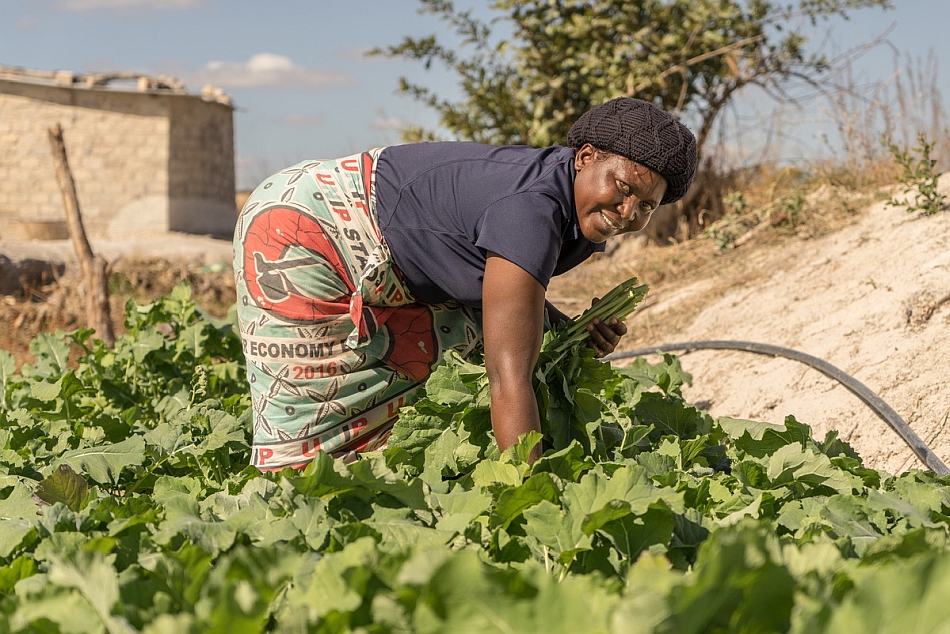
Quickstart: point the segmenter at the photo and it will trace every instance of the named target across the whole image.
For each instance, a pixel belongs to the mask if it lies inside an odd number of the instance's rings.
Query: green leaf
[[[419,413],[414,407],[400,409],[399,417],[394,426],[388,442],[389,447],[406,449],[411,454],[422,452],[447,429],[448,424],[443,417]]]
[[[653,364],[649,363],[646,359],[641,357],[636,359],[627,367],[617,369],[617,373],[634,383],[641,390],[656,386],[661,388],[666,395],[679,395],[683,385],[691,383],[693,377],[683,370],[679,359],[673,355],[663,354],[663,361]]]
[[[118,574],[108,558],[100,553],[80,551],[72,561],[52,559],[48,576],[50,583],[58,586],[77,589],[93,607],[99,619],[110,633],[130,633],[134,631],[123,616],[113,615],[113,610],[119,599]]]
[[[684,511],[683,500],[680,494],[668,488],[656,487],[649,478],[645,469],[638,466],[628,465],[617,470],[608,478],[594,471],[585,474],[578,483],[567,484],[562,495],[563,505],[573,513],[589,514],[601,509],[612,501],[619,501],[628,506],[631,512],[638,515],[643,513],[654,504],[661,504],[676,512]]]
[[[749,455],[757,457],[762,457],[772,454],[784,446],[797,443],[805,447],[811,440],[811,431],[808,426],[797,422],[792,416],[787,416],[784,422],[783,429],[778,429],[770,425],[756,425],[746,427],[746,434],[737,437],[734,435],[740,425],[750,421],[740,421],[733,419],[725,424],[732,430],[733,444],[736,448]],[[762,438],[757,440],[750,435],[747,435],[750,427]]]
[[[664,624],[663,631],[688,632],[728,631],[733,632],[766,632],[785,631],[790,620],[796,581],[782,563],[777,537],[764,526],[747,520],[734,527],[716,530],[701,547],[694,573],[681,591],[674,594],[671,617]]]
[[[770,457],[767,472],[767,476],[775,487],[797,482],[813,487],[821,486],[831,488],[843,494],[850,494],[852,490],[852,481],[856,479],[834,466],[826,455],[804,451],[799,444],[789,444],[779,449]]]
[[[6,406],[6,400],[5,393],[8,385],[12,383],[12,380],[17,370],[17,365],[15,357],[9,352],[5,350],[0,350],[0,406]]]
[[[53,465],[66,464],[79,473],[86,473],[94,481],[101,484],[112,485],[117,484],[122,470],[129,467],[142,465],[145,460],[145,439],[140,436],[134,436],[118,443],[73,450],[64,453]]]
[[[769,488],[771,484],[767,474],[767,466],[760,463],[753,459],[747,459],[732,465],[732,474],[741,484],[747,488],[756,488],[760,489]]]
[[[142,634],[200,634],[201,630],[195,622],[195,617],[188,613],[178,613],[176,614],[160,614],[153,620],[145,625],[142,630]]]
[[[524,510],[523,514],[525,518],[525,530],[529,536],[545,547],[551,549],[553,556],[565,564],[569,563],[577,553],[591,548],[590,536],[585,534],[581,528],[582,517],[579,521],[558,506],[546,500],[543,500]]]
[[[364,454],[355,462],[346,467],[355,484],[375,493],[385,494],[397,500],[406,507],[415,509],[428,508],[425,499],[424,484],[420,480],[402,477],[387,466],[383,457],[377,454]]]
[[[716,512],[722,514],[728,510],[728,514],[722,515],[717,522],[719,526],[731,526],[738,523],[747,517],[756,518],[760,517],[760,508],[763,498],[763,493],[759,491],[750,502],[745,495],[739,495],[716,508]]]
[[[581,474],[593,467],[594,463],[585,455],[583,448],[578,442],[574,441],[562,450],[545,453],[532,467],[532,474],[548,472],[553,474],[566,481],[572,482],[577,481]]]
[[[781,433],[787,431],[785,425],[725,417],[719,417],[716,422],[730,438],[739,439],[746,433],[753,440],[761,441],[766,431],[772,431],[777,433]]]
[[[31,557],[24,555],[17,558],[7,566],[0,567],[0,596],[12,594],[16,583],[37,573],[38,569],[36,561]],[[5,544],[2,540],[2,535],[0,535],[0,544]],[[0,555],[6,558],[10,553]],[[0,550],[4,550],[1,545]]]
[[[33,631],[50,632],[61,632],[65,634],[77,634],[98,633],[106,631],[93,606],[76,590],[61,590],[49,589],[45,592],[28,595],[16,605],[16,610],[10,618],[10,624],[14,631],[26,629],[31,626]],[[39,575],[26,580],[31,581]]]
[[[347,545],[342,551],[328,554],[317,562],[311,583],[304,593],[304,598],[312,614],[318,617],[324,617],[334,611],[344,613],[353,611],[361,606],[371,571],[376,565],[379,559],[379,552],[373,539],[369,537],[363,537]]]
[[[471,632],[535,632],[533,625],[534,610],[526,595],[532,589],[516,582],[517,572],[492,568],[481,562],[474,553],[462,552],[448,559],[436,570],[422,595],[423,603],[416,608],[415,618],[417,631],[440,632],[466,631]]]
[[[523,473],[521,469],[510,463],[491,460],[485,460],[478,463],[472,474],[473,481],[476,487],[487,487],[497,483],[510,486],[518,486],[522,483]]]
[[[677,460],[672,456],[655,452],[648,452],[642,453],[636,456],[636,463],[646,469],[647,473],[651,478],[655,476],[661,476],[673,472],[677,467]]]
[[[853,576],[854,588],[844,599],[839,609],[833,611],[827,625],[828,632],[947,632],[950,621],[950,567],[950,558],[934,553],[925,553],[908,560],[897,560],[887,564],[866,569]]]
[[[434,437],[431,443],[424,449],[425,466],[420,477],[426,482],[434,486],[441,482],[446,471],[452,474],[458,473],[458,465],[456,457],[456,452],[462,444],[460,437],[450,429],[444,429],[439,435]]]
[[[153,551],[142,554],[138,560],[143,569],[149,571],[155,579],[160,580],[165,587],[166,592],[184,606],[193,606],[200,598],[214,561],[209,554],[197,545],[186,542],[178,551]]]
[[[614,548],[629,562],[635,562],[642,551],[656,544],[666,546],[670,544],[675,525],[673,515],[668,509],[650,508],[643,514],[639,516],[627,514],[604,524],[598,529],[608,536]]]
[[[43,402],[50,402],[62,395],[62,376],[56,381],[51,383],[46,381],[36,381],[30,384],[30,393],[33,398]]]
[[[52,377],[59,376],[66,372],[69,354],[69,345],[57,336],[42,332],[29,344],[30,351],[37,358],[34,368],[37,374],[44,377]]]
[[[540,432],[532,431],[525,434],[521,435],[516,443],[508,447],[503,454],[502,459],[512,461],[516,463],[527,463],[532,450],[540,443],[543,437]]]
[[[859,555],[883,535],[881,528],[887,524],[885,516],[879,513],[875,515],[866,499],[849,495],[834,495],[827,499],[820,509],[818,515],[821,519],[829,523],[835,535],[850,540]]]
[[[462,379],[455,370],[447,366],[439,366],[427,380],[425,386],[427,398],[438,403],[449,406],[456,412],[473,402],[474,393]]]
[[[188,326],[181,331],[176,338],[175,342],[176,352],[176,358],[180,358],[181,354],[186,351],[191,358],[199,359],[206,354],[206,346],[209,339],[208,329],[209,324],[200,322]]]
[[[707,416],[698,410],[679,399],[666,396],[656,393],[644,393],[634,410],[637,417],[644,425],[651,425],[662,435],[672,434],[681,438],[691,438],[701,433],[708,431],[709,424]]]
[[[365,524],[378,531],[382,538],[379,546],[380,550],[390,552],[407,550],[415,545],[426,547],[444,545],[455,535],[455,531],[442,530],[441,527],[433,529],[423,524],[409,508],[394,509],[383,507],[377,507],[371,517],[365,520]]]
[[[15,519],[33,519],[37,517],[39,510],[33,498],[33,488],[25,482],[21,481],[16,483],[13,489],[6,499],[0,500],[0,520]]]
[[[133,360],[137,364],[143,363],[148,355],[153,352],[164,349],[167,343],[165,337],[154,329],[144,333],[139,333],[131,343],[131,352]]]
[[[0,557],[7,558],[20,546],[24,539],[28,535],[33,531],[37,522],[29,519],[21,518],[0,518]]]
[[[71,511],[80,512],[90,501],[88,483],[67,464],[60,464],[53,473],[38,484],[34,492],[35,498],[49,505],[59,502],[65,504]]]
[[[933,528],[938,526],[931,519],[932,510],[924,505],[919,506],[909,499],[894,493],[869,490],[867,499],[869,507],[873,510],[886,512],[897,517],[902,517],[908,521],[909,526],[916,528],[923,527]]]
[[[483,514],[490,506],[493,498],[481,488],[466,490],[457,487],[446,493],[431,493],[431,501],[434,509],[439,511],[440,518],[436,524],[437,528],[444,531],[461,532],[477,517]],[[501,494],[503,495],[512,489],[507,489]]]
[[[504,489],[498,497],[492,516],[492,526],[500,526],[505,529],[527,509],[543,500],[555,503],[559,502],[560,492],[559,487],[552,476],[547,473],[539,473],[531,476],[519,486]]]

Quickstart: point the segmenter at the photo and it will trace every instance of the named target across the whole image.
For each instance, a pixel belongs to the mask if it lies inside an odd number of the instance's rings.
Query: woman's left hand
[[[615,317],[610,317],[606,322],[595,318],[587,328],[589,334],[587,342],[588,346],[595,350],[597,358],[602,357],[613,352],[619,342],[620,338],[627,333],[627,329],[624,323]],[[596,298],[592,301],[592,305],[596,304],[600,298]]]

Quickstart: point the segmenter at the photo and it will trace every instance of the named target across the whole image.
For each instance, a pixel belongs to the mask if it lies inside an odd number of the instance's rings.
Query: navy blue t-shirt
[[[436,303],[452,299],[480,308],[487,252],[493,252],[522,267],[546,288],[551,277],[569,270],[605,247],[588,241],[580,232],[574,206],[574,150],[563,147],[536,149],[523,146],[492,146],[473,143],[447,142],[393,146],[383,149],[376,165],[376,203],[381,232],[389,244],[397,267],[402,271],[415,298],[424,303]]]

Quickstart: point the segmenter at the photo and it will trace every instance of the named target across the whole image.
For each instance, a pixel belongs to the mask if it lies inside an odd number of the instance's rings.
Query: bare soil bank
[[[868,206],[837,230],[814,239],[794,239],[755,248],[741,247],[722,258],[722,267],[704,266],[702,275],[692,275],[687,264],[681,276],[654,284],[643,309],[626,322],[632,332],[621,348],[630,349],[660,344],[704,340],[744,340],[791,348],[824,360],[857,379],[886,401],[947,464],[950,458],[950,211],[931,216],[913,215],[880,202]],[[861,454],[869,466],[899,472],[922,465],[891,428],[841,384],[796,361],[741,352],[699,351],[680,356],[684,368],[693,375],[693,384],[683,391],[688,400],[708,409],[711,414],[781,423],[788,414],[811,426],[818,438],[833,428]],[[596,274],[623,267],[637,268],[638,252],[634,250],[597,262],[583,275],[587,287],[597,291]],[[552,293],[566,295],[565,288],[579,288],[579,280],[563,279],[552,285]],[[950,174],[941,180],[941,191],[950,191]],[[692,251],[682,250],[670,255],[689,260]],[[651,283],[649,270],[640,277]]]

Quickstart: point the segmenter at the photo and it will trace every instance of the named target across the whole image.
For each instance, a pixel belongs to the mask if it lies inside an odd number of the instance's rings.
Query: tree
[[[804,52],[805,34],[786,26],[798,16],[813,22],[836,15],[847,18],[852,10],[873,7],[891,8],[891,0],[800,0],[790,5],[757,0],[492,0],[491,10],[501,14],[497,21],[510,36],[495,38],[490,25],[473,17],[472,11],[457,11],[450,0],[420,0],[422,12],[434,14],[447,23],[471,54],[465,57],[455,43],[446,44],[434,36],[404,39],[400,44],[373,51],[377,54],[406,57],[430,65],[439,62],[458,75],[463,97],[458,103],[444,100],[424,86],[400,78],[399,89],[438,110],[441,125],[458,138],[496,144],[522,144],[540,147],[564,142],[572,122],[588,108],[618,96],[634,96],[680,114],[696,131],[700,156],[721,111],[745,85],[758,85],[777,98],[785,97],[787,84],[795,78],[818,85],[830,66],[823,57]],[[407,140],[433,139],[435,132],[412,127],[404,133]]]

